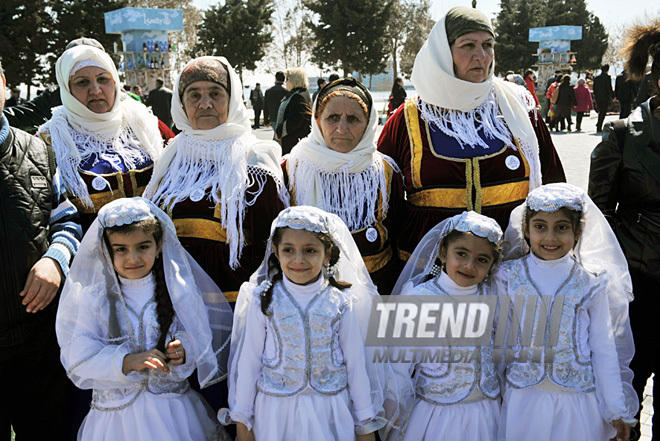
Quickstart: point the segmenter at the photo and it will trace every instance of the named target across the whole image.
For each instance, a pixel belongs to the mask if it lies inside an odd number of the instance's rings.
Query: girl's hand
[[[169,373],[170,370],[166,362],[166,356],[160,351],[156,349],[152,349],[152,350],[145,352],[133,354],[129,354],[124,357],[122,368],[122,372],[126,375],[133,371],[141,371],[145,369],[150,369],[154,370],[159,369],[165,373]]]
[[[252,430],[248,430],[246,425],[242,424],[244,423],[237,422],[236,424],[237,428],[237,436],[236,441],[255,441],[255,438]]]
[[[373,432],[368,434],[362,435],[357,435],[356,440],[357,441],[375,441],[375,433]]]
[[[168,342],[166,350],[166,355],[172,365],[180,365],[184,364],[186,359],[186,355],[185,350],[180,340],[179,339]]]
[[[610,441],[630,441],[630,431],[631,427],[620,419],[610,423],[616,428],[617,432],[616,438],[612,438]]]

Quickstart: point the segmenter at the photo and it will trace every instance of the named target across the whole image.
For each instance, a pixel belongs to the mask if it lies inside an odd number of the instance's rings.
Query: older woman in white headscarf
[[[397,207],[390,206],[390,200],[397,202],[402,198],[402,182],[399,170],[392,159],[376,151],[376,138],[378,122],[377,113],[370,93],[362,84],[352,78],[343,78],[326,85],[319,93],[315,102],[315,111],[310,135],[302,140],[294,147],[283,166],[293,204],[314,206],[337,215],[345,222],[352,234],[372,278],[381,294],[389,294],[397,279],[400,267],[395,251],[394,224]]]
[[[107,53],[93,46],[81,45],[66,50],[56,62],[56,74],[63,105],[54,109],[52,118],[39,129],[39,135],[52,146],[60,172],[71,200],[80,212],[84,232],[89,227],[99,209],[108,202],[123,197],[140,196],[150,178],[154,163],[161,153],[163,144],[158,119],[143,105],[121,93],[119,78],[114,63]],[[162,137],[174,136],[170,130],[163,132]]]
[[[378,142],[378,150],[394,158],[403,173],[406,197],[401,215],[406,219],[399,232],[399,254],[405,261],[424,235],[440,221],[467,210],[472,210],[495,219],[503,229],[507,226],[511,211],[524,200],[529,191],[544,183],[566,180],[547,128],[535,109],[535,102],[526,89],[494,77],[494,32],[488,17],[473,8],[457,7],[451,9],[437,22],[415,60],[411,79],[419,95],[403,104],[387,122]]]
[[[174,122],[181,131],[166,149],[144,194],[171,214],[181,243],[221,289],[230,302],[234,302],[239,288],[258,267],[263,257],[272,221],[288,203],[280,166],[281,150],[276,142],[259,140],[252,134],[248,111],[244,104],[240,79],[226,59],[222,57],[200,57],[189,62],[183,69],[174,87],[171,111]]]

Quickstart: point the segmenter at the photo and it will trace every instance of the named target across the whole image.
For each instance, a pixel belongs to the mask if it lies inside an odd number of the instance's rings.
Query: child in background
[[[276,441],[295,440],[374,440],[374,432],[387,423],[383,417],[384,364],[374,364],[364,345],[372,298],[378,294],[349,231],[340,218],[314,207],[298,206],[283,210],[273,223],[265,257],[259,269],[241,288],[236,306],[232,343],[229,382],[229,409],[220,410],[219,419],[224,424],[237,423],[238,440]]]
[[[520,323],[524,323],[528,312],[535,313],[531,342],[542,342],[540,362],[531,359],[508,361],[504,376],[506,385],[500,427],[500,440],[528,440],[543,441],[577,439],[586,441],[628,440],[630,425],[634,423],[639,402],[631,385],[632,373],[628,367],[634,351],[628,315],[628,303],[631,298],[631,285],[624,256],[613,233],[603,215],[583,191],[575,186],[563,183],[542,186],[529,193],[526,202],[513,211],[505,237],[505,257],[522,257],[502,264],[495,277],[497,293],[501,296],[510,296],[513,303],[516,296],[524,296],[526,306],[532,301],[537,304],[536,311],[523,307]],[[556,346],[552,347],[550,314],[557,300],[563,298]],[[518,340],[506,344],[520,354],[522,332],[518,332]]]
[[[93,389],[91,409],[78,433],[78,440],[110,441],[129,440],[226,440],[225,431],[217,422],[212,411],[197,392],[191,390],[187,378],[196,368],[200,385],[205,386],[221,380],[226,372],[227,344],[232,317],[231,309],[218,289],[178,242],[175,229],[169,217],[148,200],[141,198],[123,198],[104,205],[83,239],[62,293],[57,316],[56,327],[62,362],[71,380],[81,389]]]
[[[474,353],[474,361],[461,361],[453,363],[425,362],[410,364],[399,363],[393,367],[397,373],[396,384],[402,385],[399,395],[401,431],[390,433],[387,440],[424,441],[446,440],[483,441],[493,441],[497,438],[500,409],[499,399],[500,391],[498,374],[493,358],[492,346],[459,348]],[[404,270],[394,291],[403,295],[449,295],[453,296],[472,295],[487,295],[491,292],[484,282],[495,264],[500,260],[501,254],[502,231],[498,224],[492,219],[470,211],[444,220],[427,233],[415,250]]]

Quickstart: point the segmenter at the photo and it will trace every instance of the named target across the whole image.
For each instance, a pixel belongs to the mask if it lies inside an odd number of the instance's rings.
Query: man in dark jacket
[[[596,126],[597,132],[601,132],[603,124],[610,102],[614,96],[614,93],[612,89],[612,84],[610,75],[608,73],[609,69],[609,65],[603,65],[601,69],[601,74],[594,78],[594,82],[593,91],[598,113],[598,118]]]
[[[657,314],[660,304],[658,289],[660,285],[660,154],[658,150],[660,143],[660,98],[655,97],[640,105],[627,119],[606,124],[602,142],[596,146],[591,155],[591,164],[589,176],[589,195],[610,222],[627,260],[635,298],[629,305],[630,321],[636,348],[630,367],[634,373],[632,384],[641,402],[647,381],[651,374],[660,372],[660,359],[657,341],[659,333]],[[654,419],[657,419],[658,383],[657,378],[654,382]],[[655,94],[660,90],[660,67],[655,80]]]
[[[631,113],[633,101],[637,95],[638,86],[634,81],[630,80],[624,70],[616,79],[615,84],[615,96],[619,102],[620,106],[620,118],[623,119],[627,118]]]
[[[284,98],[290,94],[283,85],[285,80],[285,76],[283,72],[279,71],[275,75],[275,85],[265,91],[264,125],[267,127],[276,122],[280,104]]]
[[[2,398],[0,402],[0,430],[7,434],[11,424],[19,440],[65,440],[69,438],[68,430],[70,406],[69,399],[73,390],[60,361],[60,351],[55,332],[55,319],[58,301],[56,297],[68,272],[69,264],[78,247],[82,234],[76,209],[67,199],[55,170],[54,156],[40,138],[11,127],[4,116],[0,117],[0,376],[4,381]],[[0,64],[0,111],[4,109],[5,78]]]
[[[153,112],[156,117],[162,121],[169,127],[171,128],[172,124],[171,111],[171,104],[173,92],[164,86],[164,82],[162,78],[156,78],[156,87],[149,92],[147,100],[147,105],[151,106]]]
[[[251,91],[250,95],[250,99],[255,115],[253,128],[257,130],[260,126],[260,122],[261,112],[263,108],[264,102],[264,97],[260,87],[260,83],[256,83],[255,88]]]

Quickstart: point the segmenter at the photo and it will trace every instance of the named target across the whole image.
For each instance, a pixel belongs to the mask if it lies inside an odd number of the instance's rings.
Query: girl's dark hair
[[[440,254],[443,248],[446,250],[451,244],[461,237],[470,236],[481,237],[475,235],[471,232],[464,232],[456,230],[453,230],[445,236],[441,241],[439,249]],[[493,264],[499,260],[502,256],[502,246],[493,243],[489,240],[487,238],[483,238],[492,246],[493,260]],[[434,263],[439,266],[443,266],[439,254],[436,258]],[[428,274],[423,281],[428,281],[434,277],[432,274]]]
[[[261,294],[261,309],[263,314],[270,315],[268,309],[272,300],[273,288],[276,282],[281,281],[283,276],[280,264],[274,252],[268,257],[268,277],[273,284]],[[329,266],[335,265],[338,261],[340,256],[340,250],[334,243],[328,233],[313,232],[309,231],[313,235],[322,242],[325,251],[330,250]],[[283,233],[288,227],[277,228],[274,233],[272,239],[272,246],[274,250],[279,246]],[[333,276],[328,278],[329,284],[339,289],[344,289],[352,287],[350,283],[339,281]]]
[[[581,233],[583,225],[583,214],[581,211],[577,211],[564,207],[557,209],[562,213],[567,216],[572,226],[574,233],[576,236]],[[530,209],[528,206],[525,213],[525,223],[527,232],[529,235],[529,221],[540,212]]]
[[[175,313],[171,299],[166,284],[162,258],[159,254],[156,259],[153,267],[151,271],[154,275],[156,284],[155,293],[157,318],[160,329],[160,334],[156,348],[165,353],[165,346],[168,332],[174,318]],[[142,231],[146,234],[152,234],[157,246],[162,245],[163,234],[163,230],[159,221],[155,217],[146,219],[130,224],[106,228],[103,235],[106,246],[112,258],[113,251],[109,241],[108,234],[128,234],[134,231]]]

